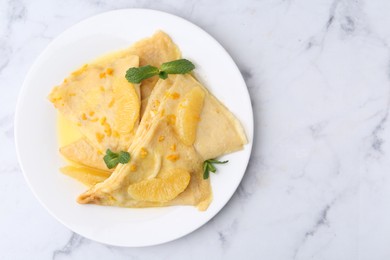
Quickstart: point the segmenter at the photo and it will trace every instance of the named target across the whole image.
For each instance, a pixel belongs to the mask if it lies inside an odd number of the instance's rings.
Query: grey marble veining
[[[0,4],[0,232],[0,259],[276,259],[390,259],[390,170],[389,143],[390,75],[390,2],[383,0],[370,1],[348,0],[305,0],[271,1],[267,0],[223,1],[102,1],[52,1],[2,0]],[[13,120],[17,96],[27,71],[39,54],[54,37],[73,24],[92,15],[115,9],[132,7],[157,9],[181,16],[200,26],[217,39],[229,52],[240,68],[250,91],[255,117],[255,138],[252,156],[245,176],[236,193],[223,210],[207,224],[191,234],[173,242],[146,248],[119,248],[96,243],[71,232],[51,217],[36,201],[24,180],[16,158],[13,131]]]

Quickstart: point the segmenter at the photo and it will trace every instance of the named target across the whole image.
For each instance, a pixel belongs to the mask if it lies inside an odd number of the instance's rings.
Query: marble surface
[[[178,1],[108,1],[92,0],[88,1],[0,0],[0,259],[276,259],[390,259],[390,160],[387,156],[390,152],[390,45],[390,1],[328,0],[312,0]],[[256,133],[252,156],[245,176],[235,195],[223,210],[206,225],[184,238],[162,245],[145,248],[119,248],[96,243],[71,232],[49,215],[33,196],[24,180],[16,158],[13,131],[13,120],[17,96],[27,71],[39,54],[51,40],[68,27],[85,18],[109,10],[132,7],[157,9],[181,16],[200,26],[216,38],[229,52],[240,67],[250,91],[255,117]]]

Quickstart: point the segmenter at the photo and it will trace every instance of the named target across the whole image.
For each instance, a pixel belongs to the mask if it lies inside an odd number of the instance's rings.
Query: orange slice
[[[190,180],[190,176],[189,172],[183,169],[176,168],[171,170],[168,176],[164,178],[157,178],[146,180],[130,185],[128,189],[128,193],[135,199],[141,201],[160,202],[164,202],[172,200],[185,190],[188,185]]]
[[[107,171],[103,171],[87,167],[77,166],[66,166],[59,169],[64,174],[69,176],[81,182],[90,187],[91,187],[98,183],[102,182],[108,178],[111,174],[111,173]]]
[[[125,134],[131,132],[133,128],[139,117],[140,109],[140,103],[138,95],[133,85],[131,84],[124,78],[118,78],[113,82],[114,104],[115,118],[114,116],[115,124],[115,129],[121,134]]]
[[[184,98],[180,103],[177,114],[176,123],[176,130],[180,139],[184,144],[188,145],[192,145],[196,138],[197,128],[202,110],[205,96],[205,92],[199,87],[194,87]]]

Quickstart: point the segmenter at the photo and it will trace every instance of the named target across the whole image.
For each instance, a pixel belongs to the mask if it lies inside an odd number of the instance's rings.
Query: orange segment
[[[190,176],[189,172],[183,169],[178,168],[170,170],[168,177],[162,178],[157,178],[146,180],[130,185],[128,189],[128,193],[135,199],[140,201],[163,202],[169,201],[177,197],[180,193],[184,191],[188,185],[190,180]]]
[[[140,107],[140,103],[138,95],[133,85],[127,82],[124,76],[123,79],[121,78],[116,79],[113,83],[113,89],[115,104],[114,102],[115,119],[115,129],[120,133],[125,134],[131,132],[133,129],[135,124],[139,117]]]
[[[94,169],[88,167],[76,166],[68,166],[60,168],[60,171],[64,174],[69,176],[81,182],[90,187],[91,187],[98,183],[102,182],[108,178],[111,174],[111,172]]]
[[[205,92],[199,87],[195,87],[188,93],[180,103],[177,114],[176,123],[176,130],[180,139],[184,144],[188,145],[192,145],[196,139],[196,135],[198,123],[200,119],[200,115],[202,111],[205,96]]]

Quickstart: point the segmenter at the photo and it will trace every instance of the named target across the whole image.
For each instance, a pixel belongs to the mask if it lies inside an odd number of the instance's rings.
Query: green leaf
[[[164,71],[160,71],[159,73],[159,77],[162,79],[166,79],[168,77],[168,73],[167,73]]]
[[[216,171],[216,170],[215,166],[210,163],[208,163],[208,167],[209,171],[213,172],[214,174]]]
[[[103,158],[104,161],[107,167],[107,168],[111,169],[115,167],[120,163],[124,164],[129,162],[130,160],[130,155],[128,152],[122,151],[118,153],[120,154],[110,151],[112,150],[108,149],[106,150],[106,154]]]
[[[114,156],[117,154],[113,152],[109,149],[107,149],[106,154],[110,156]]]
[[[193,70],[195,67],[189,60],[183,59],[171,61],[162,64],[160,70],[156,67],[149,65],[138,67],[129,68],[127,71],[125,76],[128,81],[132,83],[139,83],[143,80],[157,75],[162,79],[166,79],[168,76],[168,74],[185,74]]]
[[[106,154],[103,158],[104,161],[107,167],[107,168],[111,169],[115,167],[118,163],[119,162],[117,154],[112,152],[110,149],[107,149]]]
[[[159,74],[160,70],[156,67],[148,65],[141,67],[137,67],[129,68],[127,71],[125,76],[128,81],[132,83],[139,83],[143,80]]]
[[[208,179],[211,171],[212,172],[215,173],[217,170],[214,164],[224,164],[228,162],[228,160],[224,161],[219,161],[215,159],[210,159],[203,162],[203,179]]]
[[[130,160],[130,154],[128,152],[122,151],[119,154],[119,159],[118,157],[119,163],[124,164],[128,163]]]
[[[176,60],[164,63],[161,65],[160,70],[163,71],[168,74],[184,74],[188,73],[194,69],[195,69],[195,67],[193,63],[186,59],[178,59],[180,60]]]
[[[224,161],[219,161],[215,159],[211,159],[207,160],[209,163],[218,164],[224,164],[228,162],[228,160]]]
[[[209,173],[208,164],[206,160],[203,165],[203,179],[208,179],[209,177]]]

